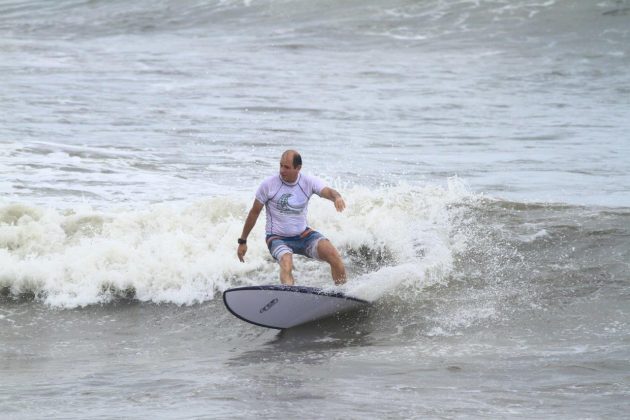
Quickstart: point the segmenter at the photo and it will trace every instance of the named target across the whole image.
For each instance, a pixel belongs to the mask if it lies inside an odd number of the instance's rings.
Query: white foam
[[[188,305],[213,299],[218,291],[240,284],[276,283],[277,267],[272,261],[264,244],[264,222],[260,219],[251,235],[245,264],[236,259],[236,243],[251,200],[238,197],[218,197],[190,203],[148,206],[145,210],[114,209],[104,212],[85,206],[62,210],[14,204],[0,206],[0,287],[13,295],[34,294],[36,298],[56,307],[74,307],[106,302],[129,291],[139,301],[164,302]],[[435,186],[415,187],[404,185],[374,189],[353,187],[343,192],[349,208],[339,215],[328,200],[313,198],[309,216],[311,225],[325,234],[351,260],[349,253],[362,247],[372,251],[386,250],[388,257],[370,272],[351,279],[345,288],[351,293],[369,300],[374,300],[403,284],[420,290],[428,284],[442,281],[452,268],[453,250],[459,246],[450,233],[453,210],[448,205],[468,195],[457,180],[446,188]],[[301,258],[296,264],[301,284],[331,285],[327,266]]]

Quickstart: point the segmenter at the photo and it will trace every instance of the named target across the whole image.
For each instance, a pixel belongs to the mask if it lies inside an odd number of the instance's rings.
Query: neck
[[[295,178],[291,180],[289,179],[284,178],[281,176],[280,176],[282,181],[289,184],[293,184],[296,183],[299,178],[299,173]]]

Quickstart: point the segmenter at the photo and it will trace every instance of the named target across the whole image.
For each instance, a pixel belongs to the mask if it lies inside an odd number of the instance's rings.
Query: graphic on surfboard
[[[369,304],[367,301],[345,295],[339,292],[328,291],[318,288],[302,286],[270,285],[263,285],[259,286],[248,286],[229,289],[223,293],[223,299],[226,307],[235,316],[247,322],[263,327],[279,329],[286,329],[329,317],[336,314],[358,309]]]

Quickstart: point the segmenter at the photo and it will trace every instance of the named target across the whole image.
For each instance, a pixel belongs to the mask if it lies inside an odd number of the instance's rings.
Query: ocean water
[[[609,0],[231,1],[0,0],[0,411],[2,418],[624,418],[630,407],[630,0]],[[343,290],[373,303],[367,310],[280,332],[243,323],[225,310],[220,293],[231,286],[278,283],[278,271],[264,246],[264,219],[254,227],[245,264],[236,258],[236,241],[260,180],[276,172],[281,152],[298,148],[304,159],[303,171],[321,177],[344,195],[348,209],[339,215],[330,202],[314,197],[309,208],[309,223],[333,241],[345,259],[350,279]],[[329,270],[322,264],[296,257],[297,284],[330,288]]]

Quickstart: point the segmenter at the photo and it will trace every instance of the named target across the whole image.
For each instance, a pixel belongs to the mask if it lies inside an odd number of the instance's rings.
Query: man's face
[[[280,173],[281,177],[285,182],[292,183],[296,181],[301,167],[293,168],[292,155],[287,155],[281,158],[280,165]]]

